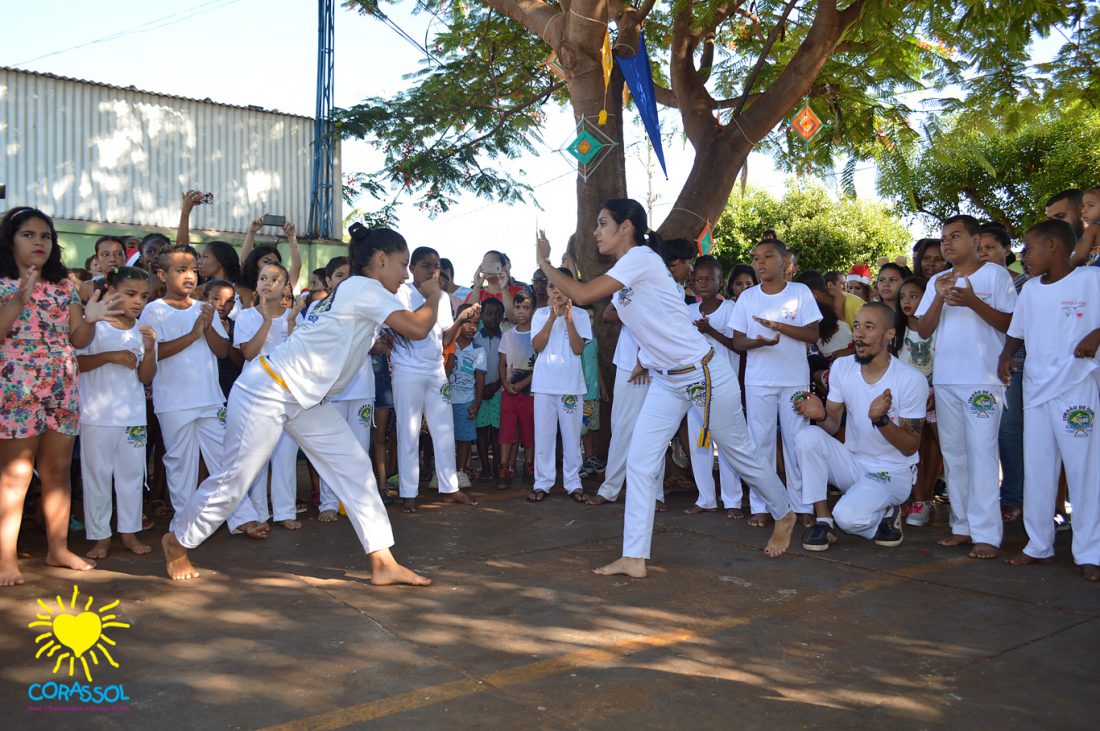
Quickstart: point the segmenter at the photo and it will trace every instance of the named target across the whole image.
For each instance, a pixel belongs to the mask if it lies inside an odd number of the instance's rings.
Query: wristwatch
[[[880,418],[876,420],[872,420],[872,425],[876,428],[881,428],[885,426],[890,423],[890,419],[888,414],[883,414]]]

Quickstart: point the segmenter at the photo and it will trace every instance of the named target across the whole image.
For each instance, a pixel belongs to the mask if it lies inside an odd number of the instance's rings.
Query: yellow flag
[[[601,56],[603,72],[605,83],[605,90],[609,85],[614,62],[609,30],[605,34]]]

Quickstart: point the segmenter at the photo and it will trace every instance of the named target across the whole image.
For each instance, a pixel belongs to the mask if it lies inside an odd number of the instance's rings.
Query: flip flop
[[[527,496],[526,501],[531,502],[540,502],[544,500],[547,496],[547,492],[543,490],[532,490],[532,492]]]

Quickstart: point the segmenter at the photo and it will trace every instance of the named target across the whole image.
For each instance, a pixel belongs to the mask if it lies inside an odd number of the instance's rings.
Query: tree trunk
[[[672,209],[657,231],[664,238],[697,238],[708,220],[712,225],[716,224],[752,148],[747,140],[727,139],[732,135],[741,135],[736,127],[725,127],[697,146],[692,169]]]

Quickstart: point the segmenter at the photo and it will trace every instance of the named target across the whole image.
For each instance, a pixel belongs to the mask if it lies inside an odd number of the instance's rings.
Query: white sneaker
[[[429,483],[428,487],[432,489],[438,489],[438,478],[437,474],[433,473]]]
[[[905,522],[906,525],[920,527],[925,526],[930,522],[933,511],[933,507],[931,501],[914,501],[910,506],[906,515]]]
[[[458,487],[461,489],[469,488],[472,484],[470,479],[464,470],[459,470],[457,474],[458,480]]]

